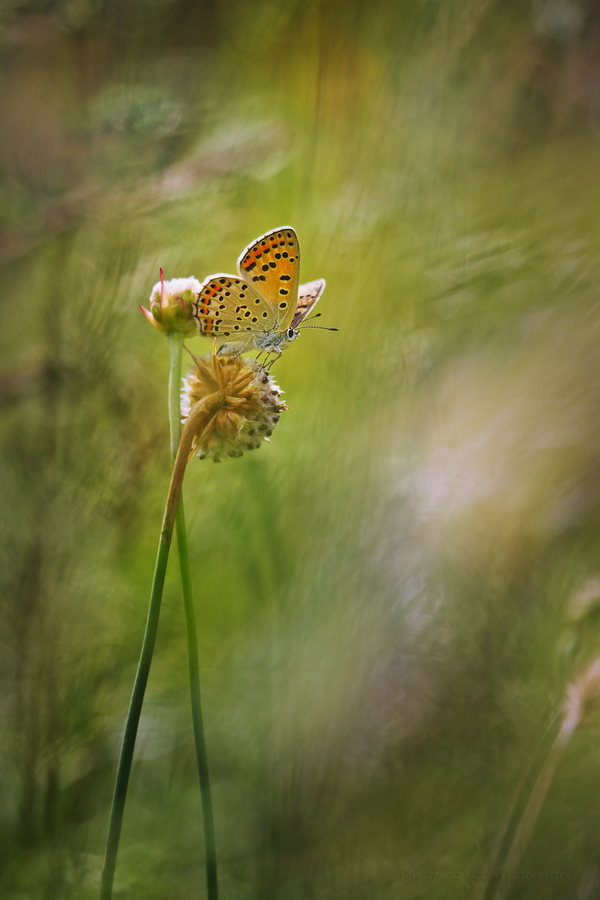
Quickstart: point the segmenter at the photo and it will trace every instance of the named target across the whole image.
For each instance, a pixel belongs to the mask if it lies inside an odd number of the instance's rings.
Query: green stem
[[[198,649],[194,606],[189,564],[183,499],[179,501],[176,518],[177,541],[186,626],[192,719],[202,803],[205,841],[207,894],[208,900],[218,900],[217,863],[211,790],[201,700]],[[171,450],[174,462],[180,442],[181,432],[180,397],[180,377],[183,340],[178,333],[170,335],[170,357],[169,412],[171,435]]]
[[[184,336],[176,331],[168,335],[170,355],[169,398],[170,441],[172,462],[174,464],[179,446],[181,435],[181,415],[180,392],[181,364]]]
[[[155,644],[165,577],[177,506],[186,463],[178,460],[177,477],[174,469],[169,490],[160,536],[145,630],[139,662],[128,712],[114,791],[107,838],[106,851],[101,883],[100,900],[110,900],[111,896],[126,798],[140,716]]]
[[[144,637],[125,727],[110,816],[104,864],[101,880],[100,900],[111,900],[120,837],[126,798],[140,716],[155,644],[168,557],[178,509],[184,475],[194,437],[207,401],[211,398],[206,398],[191,409],[186,421],[173,466],[160,536]],[[198,754],[203,763],[202,769],[199,764],[203,801],[208,787],[209,807],[204,812],[205,821],[209,817],[210,827],[205,829],[205,839],[207,843],[207,879],[209,883],[208,900],[216,900],[216,858],[214,850],[214,835],[205,747],[203,753]],[[192,688],[192,698],[196,693],[199,701],[199,688]],[[198,719],[195,715],[194,730],[196,735]],[[189,581],[189,566],[185,580]]]

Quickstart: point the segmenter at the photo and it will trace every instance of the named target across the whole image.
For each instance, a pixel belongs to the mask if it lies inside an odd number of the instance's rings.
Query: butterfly
[[[193,304],[195,317],[201,334],[224,340],[217,355],[239,354],[247,350],[256,349],[280,356],[284,347],[298,336],[299,327],[314,307],[325,288],[325,279],[319,279],[299,286],[300,249],[297,234],[291,226],[284,226],[265,233],[247,246],[238,259],[237,266],[239,277],[221,273],[210,276],[203,282]]]

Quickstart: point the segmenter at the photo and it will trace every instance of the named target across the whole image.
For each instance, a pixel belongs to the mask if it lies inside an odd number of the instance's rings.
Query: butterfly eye
[[[287,329],[287,340],[291,341],[292,340],[297,336],[297,334],[294,328],[291,327]]]

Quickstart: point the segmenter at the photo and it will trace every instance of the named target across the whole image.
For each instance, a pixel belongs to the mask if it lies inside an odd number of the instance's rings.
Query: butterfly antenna
[[[298,329],[306,327],[313,328],[320,328],[324,330],[336,331],[340,330],[337,328],[328,327],[322,326],[314,326],[306,325],[305,323],[310,321],[321,316],[322,316],[322,312],[317,312],[312,315],[306,319],[298,326]]]

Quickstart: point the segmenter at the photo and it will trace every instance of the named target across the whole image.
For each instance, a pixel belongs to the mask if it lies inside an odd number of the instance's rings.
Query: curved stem
[[[195,618],[187,551],[187,539],[183,509],[180,501],[176,521],[177,536],[186,623],[192,719],[201,795],[205,840],[207,896],[208,900],[217,900],[218,896],[216,845],[215,838],[211,791],[207,751],[204,731],[200,689],[199,666]]]
[[[117,774],[109,823],[104,864],[101,883],[100,900],[111,900],[113,883],[125,804],[140,716],[155,644],[165,577],[176,511],[187,460],[185,454],[177,467],[177,477],[174,466],[161,530],[146,624],[139,661],[127,717]]]
[[[183,480],[198,420],[209,397],[193,406],[187,419],[173,467],[160,536],[145,630],[137,671],[128,712],[116,779],[108,830],[104,865],[101,880],[100,900],[111,900],[120,837],[126,798],[140,716],[155,644],[168,557]],[[209,900],[217,899],[214,891]]]
[[[176,520],[177,541],[186,626],[192,719],[202,804],[205,842],[207,895],[208,900],[218,900],[217,863],[211,789],[201,701],[198,647],[192,587],[189,564],[183,498],[181,498],[177,509]],[[170,336],[170,357],[169,411],[172,458],[175,462],[181,436],[180,391],[180,375],[183,340],[181,335],[175,333]]]

